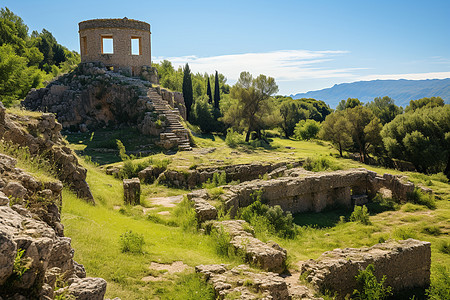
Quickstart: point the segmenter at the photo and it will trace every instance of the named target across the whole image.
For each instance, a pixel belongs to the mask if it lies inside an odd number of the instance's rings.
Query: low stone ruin
[[[390,241],[372,246],[357,249],[353,248],[337,249],[323,253],[317,260],[309,260],[302,265],[301,272],[311,284],[323,293],[326,291],[339,293],[338,299],[343,299],[347,295],[351,295],[357,287],[355,277],[359,271],[365,269],[369,264],[373,264],[375,268],[374,273],[378,280],[381,280],[382,276],[386,275],[385,286],[391,286],[395,294],[413,288],[426,288],[430,283],[431,250],[430,243],[411,239],[402,241]]]
[[[277,244],[273,242],[265,243],[254,237],[252,233],[253,229],[249,224],[242,220],[228,220],[226,221],[214,222],[210,225],[219,232],[224,232],[228,234],[230,238],[230,243],[236,252],[243,254],[246,261],[252,265],[256,266],[264,270],[272,272],[280,273],[284,271],[286,267],[286,250],[282,248]]]
[[[0,102],[0,139],[5,143],[9,143],[18,147],[27,148],[32,156],[40,155],[48,160],[53,165],[59,179],[69,186],[80,197],[84,198],[93,203],[94,201],[92,194],[86,180],[87,171],[78,162],[77,158],[67,146],[60,132],[61,128],[61,124],[56,121],[55,115],[48,113],[44,113],[38,117],[24,116],[8,113]]]
[[[294,161],[292,162],[266,163],[255,162],[247,164],[242,164],[207,167],[203,167],[192,170],[184,170],[182,171],[169,169],[164,171],[158,179],[159,183],[178,188],[192,189],[205,183],[213,178],[214,174],[225,172],[227,182],[236,181],[242,182],[257,179],[267,174],[269,178],[274,178],[282,172],[288,169],[287,166],[296,167],[300,165],[301,161]],[[153,174],[149,174],[150,176],[154,176]]]
[[[140,183],[139,178],[134,178],[130,179],[124,179],[123,181],[124,197],[124,202],[125,204],[134,205],[140,205],[140,194],[141,196]]]
[[[188,195],[188,199],[194,203],[194,208],[196,213],[197,219],[199,223],[202,223],[209,220],[214,220],[217,218],[218,214],[217,210],[215,207],[205,200],[206,197],[196,197],[197,193],[191,193],[189,194]]]
[[[62,184],[58,182],[41,182],[32,176],[15,167],[15,159],[5,155],[0,155],[0,298],[4,300],[41,299],[53,299],[57,296],[61,297],[70,295],[78,299],[93,300],[102,299],[106,291],[106,281],[100,278],[86,278],[86,273],[84,267],[73,260],[74,251],[71,247],[71,239],[64,236],[58,207],[61,203],[61,196]],[[24,269],[23,275],[14,270],[14,265],[17,264],[18,252],[24,250],[19,260]]]
[[[226,210],[230,212],[231,216],[235,216],[239,208],[248,206],[255,201],[255,193],[260,192],[262,201],[270,206],[278,205],[285,211],[293,213],[310,212],[320,212],[329,207],[339,206],[350,207],[355,204],[360,205],[367,202],[367,195],[375,195],[381,188],[391,190],[394,198],[402,201],[406,201],[409,193],[414,192],[414,184],[399,176],[385,174],[381,177],[377,173],[362,168],[329,172],[308,172],[301,168],[285,170],[283,176],[268,180],[256,180],[245,182],[235,185],[228,186],[226,192],[222,197]],[[196,191],[187,195],[191,198],[201,198],[206,201],[210,198],[205,191]]]

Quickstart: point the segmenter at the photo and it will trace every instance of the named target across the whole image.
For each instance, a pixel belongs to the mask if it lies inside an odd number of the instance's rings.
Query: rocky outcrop
[[[261,196],[261,200],[271,206],[279,205],[284,211],[289,211],[293,213],[298,213],[310,211],[319,212],[327,208],[338,205],[347,207],[364,204],[368,200],[367,195],[373,195],[382,188],[391,190],[393,197],[400,201],[406,201],[409,193],[414,190],[414,184],[399,176],[386,174],[381,177],[377,173],[360,168],[342,171],[324,172],[308,172],[301,168],[286,169],[281,177],[267,180],[255,180],[225,187],[227,191],[221,197],[227,211],[234,216],[239,208],[248,206],[255,201],[254,193],[259,192]],[[191,194],[192,198],[201,198],[207,201],[209,197],[206,193],[196,193]],[[167,171],[161,175],[162,177]]]
[[[62,195],[61,194],[63,187],[62,183],[58,181],[54,182],[42,182],[36,179],[31,175],[16,167],[16,159],[0,153],[0,205],[9,205],[11,200],[15,204],[21,205],[27,203],[31,211],[55,230],[58,236],[63,236],[63,226],[60,222],[59,208],[61,204]],[[12,206],[16,209],[20,209],[20,207]]]
[[[140,205],[140,194],[141,196],[140,183],[139,178],[134,178],[130,179],[124,179],[123,182],[124,198],[124,202],[125,204],[134,205]]]
[[[42,114],[36,117],[23,115],[17,115],[6,113],[5,108],[0,104],[0,108],[2,119],[0,119],[0,139],[17,147],[27,148],[31,155],[35,156],[39,155],[48,160],[53,167],[59,179],[66,184],[76,192],[78,196],[93,202],[93,197],[86,181],[86,169],[79,164],[77,158],[66,145],[60,132],[62,126],[56,120],[54,115],[49,113]]]
[[[228,221],[212,222],[212,227],[219,232],[224,232],[229,235],[231,245],[232,245],[236,252],[243,254],[247,262],[264,270],[272,272],[280,273],[284,271],[286,267],[286,262],[287,252],[277,244],[273,242],[265,243],[254,237],[252,233],[253,229],[249,224],[242,220],[226,220]]]
[[[365,269],[369,264],[373,264],[375,268],[374,274],[379,281],[383,275],[386,275],[385,285],[392,287],[394,293],[414,288],[426,288],[430,283],[431,250],[430,243],[411,239],[401,241],[390,241],[367,248],[368,247],[357,249],[353,248],[337,249],[323,253],[317,260],[309,260],[302,265],[301,272],[312,285],[318,288],[321,292],[329,291],[338,293],[338,299],[344,299],[345,295],[352,294],[357,287],[355,277],[359,271]]]
[[[33,88],[22,103],[25,108],[32,110],[47,111],[55,114],[65,130],[84,132],[107,126],[117,127],[124,126],[135,126],[142,134],[158,136],[163,133],[175,133],[173,140],[175,144],[170,146],[179,147],[180,150],[189,150],[190,144],[188,131],[182,126],[179,120],[185,111],[184,100],[182,95],[158,88],[153,88],[151,82],[144,79],[129,77],[121,73],[108,70],[102,63],[80,63],[76,70],[60,77],[44,88],[36,90]],[[155,75],[151,69],[143,71],[144,77],[151,80]]]
[[[7,183],[0,192],[0,199],[6,199],[0,207],[0,298],[5,300],[20,299],[53,299],[58,295],[73,296],[77,299],[103,299],[106,289],[106,281],[100,278],[87,278],[83,267],[73,260],[74,251],[71,246],[71,239],[63,236],[63,232],[57,203],[60,203],[62,184],[58,182],[42,183],[23,171],[14,167],[16,161],[8,156],[0,155],[0,171],[2,183]],[[12,201],[24,201],[23,205],[15,204],[10,207],[9,199],[3,192],[5,186],[10,186],[13,181],[16,188],[7,191]],[[23,198],[15,198],[15,195]],[[55,290],[57,284],[59,289]]]
[[[166,167],[164,167],[150,166],[146,168],[138,173],[138,176],[139,178],[142,182],[151,184],[152,183],[158,178],[158,176],[166,170]]]
[[[291,162],[267,163],[254,162],[249,164],[243,164],[229,165],[210,167],[204,167],[193,170],[182,171],[169,169],[164,172],[158,179],[159,183],[178,188],[182,188],[191,189],[201,185],[209,180],[213,179],[214,174],[225,172],[227,182],[236,181],[242,182],[256,179],[262,177],[263,175],[272,173],[273,178],[277,177],[278,173],[274,171],[287,166],[288,165],[296,167],[302,163],[298,161]]]

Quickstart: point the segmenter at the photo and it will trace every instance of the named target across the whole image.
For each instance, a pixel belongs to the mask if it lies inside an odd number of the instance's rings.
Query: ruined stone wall
[[[328,291],[332,293],[336,292],[339,294],[338,299],[343,299],[348,294],[352,294],[357,287],[355,277],[359,271],[365,269],[369,264],[373,264],[375,268],[374,274],[379,281],[386,274],[385,285],[392,287],[394,293],[398,293],[413,288],[426,288],[430,283],[431,250],[430,243],[411,239],[401,241],[390,241],[367,248],[368,247],[357,249],[353,248],[337,249],[323,253],[317,260],[309,260],[302,265],[301,274],[305,274],[307,280],[322,292]]]
[[[102,62],[106,65],[116,67],[125,70],[129,70],[130,74],[135,75],[140,75],[143,66],[151,66],[151,39],[150,24],[143,22],[125,18],[123,19],[99,19],[83,21],[79,23],[80,48],[82,62]],[[103,53],[102,42],[102,37],[112,37],[113,41],[113,53],[109,54]],[[131,38],[138,38],[140,41],[140,55],[132,55]]]

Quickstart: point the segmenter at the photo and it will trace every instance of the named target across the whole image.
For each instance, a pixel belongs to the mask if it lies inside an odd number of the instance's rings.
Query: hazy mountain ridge
[[[445,79],[411,80],[399,79],[401,80],[384,80],[362,81],[350,83],[337,84],[330,88],[291,95],[293,99],[306,98],[312,98],[325,101],[330,107],[335,108],[340,100],[350,98],[357,98],[365,103],[371,101],[376,97],[388,96],[394,99],[396,104],[404,107],[408,105],[410,100],[414,100],[426,97],[439,96],[444,99],[445,103],[450,103],[450,78]]]

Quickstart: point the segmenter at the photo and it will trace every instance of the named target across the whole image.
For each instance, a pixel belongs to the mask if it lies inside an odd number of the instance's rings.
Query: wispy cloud
[[[248,53],[206,57],[189,56],[175,57],[156,57],[152,59],[155,61],[161,61],[165,59],[170,60],[175,67],[181,66],[188,63],[193,72],[206,72],[211,74],[217,70],[223,74],[232,82],[238,79],[240,72],[247,71],[256,76],[260,74],[264,74],[275,78],[277,82],[284,81],[296,81],[306,79],[341,78],[346,78],[354,76],[353,71],[361,69],[359,68],[330,68],[325,65],[336,59],[337,56],[343,55],[348,53],[348,51],[320,51],[298,50],[281,50],[277,51],[260,53]]]
[[[389,74],[371,75],[360,77],[359,80],[367,81],[372,80],[380,79],[381,80],[388,80],[407,79],[412,80],[435,79],[441,79],[450,78],[450,72],[430,72],[426,73],[417,73],[395,74]]]

